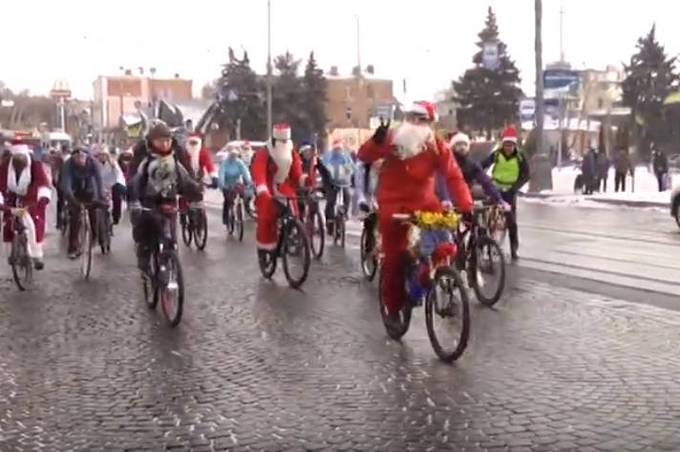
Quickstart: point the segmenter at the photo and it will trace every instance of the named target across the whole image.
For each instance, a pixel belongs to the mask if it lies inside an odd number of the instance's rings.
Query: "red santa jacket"
[[[287,179],[276,187],[274,185],[274,177],[278,168],[273,159],[271,158],[267,149],[257,151],[252,163],[251,174],[258,194],[267,191],[272,195],[279,194],[284,196],[293,197],[296,193],[296,188],[304,184],[307,176],[303,174],[301,161],[298,152],[292,151],[292,160]]]
[[[40,198],[44,198],[49,201],[51,197],[51,190],[49,180],[44,170],[42,163],[31,160],[30,168],[31,174],[31,180],[27,192],[25,196],[20,196],[8,190],[8,177],[10,161],[4,162],[0,164],[0,205],[11,206],[16,206],[17,199],[23,205],[35,206]]]
[[[435,192],[435,174],[438,170],[443,175],[450,193],[454,199],[456,205],[462,212],[469,212],[472,208],[473,204],[470,192],[461,171],[451,153],[444,142],[436,138],[436,148],[430,148],[410,158],[402,159],[396,155],[391,136],[388,136],[384,145],[378,145],[371,139],[362,145],[358,153],[358,159],[369,164],[384,158],[381,170],[377,193],[378,203],[381,209],[411,211],[422,209],[432,209],[440,204]]]

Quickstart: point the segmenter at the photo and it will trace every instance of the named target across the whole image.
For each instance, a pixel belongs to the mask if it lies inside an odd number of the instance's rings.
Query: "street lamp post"
[[[267,133],[270,134],[272,130],[272,72],[271,49],[271,0],[268,0],[267,4],[268,20],[268,49],[267,72],[266,92],[267,96]]]

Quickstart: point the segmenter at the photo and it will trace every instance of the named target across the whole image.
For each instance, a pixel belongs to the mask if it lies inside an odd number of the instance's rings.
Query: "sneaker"
[[[76,251],[72,251],[68,253],[68,259],[73,260],[75,260],[79,258],[80,256],[80,252]]]
[[[34,266],[35,270],[40,271],[44,269],[44,264],[43,260],[39,258],[35,258],[33,261]]]

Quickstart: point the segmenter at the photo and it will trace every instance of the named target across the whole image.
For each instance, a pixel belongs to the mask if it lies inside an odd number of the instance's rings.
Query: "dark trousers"
[[[603,193],[607,191],[607,177],[606,175],[601,178],[601,190]]]
[[[508,231],[511,249],[513,251],[517,251],[519,244],[516,203],[517,199],[516,193],[512,192],[502,192],[501,195],[504,201],[511,205],[511,211],[506,214],[506,223]]]
[[[664,179],[665,173],[660,173],[658,172],[655,174],[657,179],[658,185],[658,190],[659,192],[663,192],[665,188],[664,185]]]
[[[79,243],[80,221],[80,207],[75,205],[72,203],[68,203],[69,213],[69,230],[68,251],[69,253],[76,252],[82,244]],[[96,212],[96,208],[89,208],[88,213],[91,229],[92,238],[93,244],[96,240],[96,223],[97,219]]]
[[[120,187],[119,185],[115,185],[112,190],[112,219],[114,224],[118,224],[120,220],[122,212],[122,203],[125,193],[124,187]]]
[[[336,202],[338,194],[341,189],[343,193],[343,202],[344,208],[346,213],[348,213],[351,200],[349,187],[340,187],[332,186],[327,190],[326,197],[325,217],[327,222],[333,221],[335,216],[335,210]]]
[[[619,189],[624,192],[626,191],[626,177],[627,173],[616,172],[615,177],[615,191],[617,192],[621,191]]]
[[[61,189],[57,186],[56,190],[57,194],[56,211],[56,222],[57,228],[62,228],[60,227],[66,226],[61,224],[62,214],[64,207],[65,202],[63,193]]]

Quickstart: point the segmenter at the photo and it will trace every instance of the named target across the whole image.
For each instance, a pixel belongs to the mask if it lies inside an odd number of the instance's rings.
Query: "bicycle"
[[[507,214],[499,205],[495,205],[490,208],[485,220],[486,220],[485,225],[489,236],[501,247],[503,246],[508,235],[507,228]]]
[[[28,251],[28,232],[22,220],[23,216],[28,214],[25,207],[20,207],[16,208],[8,208],[13,216],[11,226],[13,233],[10,255],[8,260],[12,270],[13,278],[17,286],[20,291],[25,291],[32,285],[33,279],[33,263]]]
[[[177,251],[176,228],[177,207],[171,204],[162,204],[160,207],[161,233],[155,243],[150,260],[150,269],[149,273],[142,272],[141,275],[144,300],[149,309],[155,310],[160,300],[163,312],[169,325],[175,328],[180,322],[183,314],[184,288],[183,272]],[[141,210],[147,212],[154,212],[153,209],[142,207]]]
[[[106,207],[101,209],[97,209],[96,213],[97,219],[97,234],[98,242],[100,246],[102,254],[105,255],[109,254],[111,250],[111,239],[113,235],[113,225],[110,208],[110,204]],[[106,200],[109,201],[110,198]]]
[[[320,260],[323,255],[325,244],[325,226],[324,219],[319,206],[320,199],[323,199],[323,195],[317,191],[311,194],[301,197],[304,204],[304,221],[309,239],[312,252],[315,259]]]
[[[461,223],[456,234],[456,242],[460,251],[456,257],[456,266],[459,271],[466,270],[467,274],[468,284],[473,290],[478,300],[485,306],[492,307],[498,302],[502,295],[505,286],[506,272],[505,258],[499,245],[490,237],[486,226],[489,222],[488,217],[494,213],[494,206],[486,206],[482,203],[476,203],[474,209],[472,220],[469,224]]]
[[[182,232],[182,237],[186,246],[191,246],[192,238],[197,249],[201,251],[205,249],[208,237],[207,214],[203,202],[191,202],[186,211],[180,214],[180,221]]]
[[[334,185],[332,190],[336,190],[334,225],[333,238],[334,236],[334,244],[343,248],[345,248],[346,242],[346,224],[347,214],[344,203],[344,189],[348,187]]]
[[[295,217],[291,203],[297,202],[297,198],[275,196],[274,200],[278,203],[280,211],[277,220],[277,241],[276,248],[272,251],[265,251],[258,254],[258,261],[263,278],[271,279],[277,267],[277,259],[281,258],[283,262],[284,273],[290,287],[299,288],[306,280],[311,262],[311,255],[309,241],[303,223]],[[301,257],[301,273],[297,278],[292,273],[292,265],[291,258]]]
[[[225,210],[225,221],[228,234],[231,235],[235,234],[242,243],[244,234],[245,211],[243,193],[244,189],[242,185],[237,185],[231,192],[233,195],[230,208]]]
[[[363,221],[360,242],[360,252],[361,268],[365,278],[370,282],[374,280],[378,268],[380,252],[381,252],[379,232],[378,231],[378,220],[376,207],[374,203],[369,209],[366,216]]]
[[[469,298],[460,274],[451,264],[456,254],[456,247],[451,237],[453,225],[433,228],[426,226],[421,213],[415,214],[394,214],[394,220],[410,225],[409,235],[411,244],[410,250],[404,254],[405,282],[404,291],[405,301],[399,313],[400,321],[398,325],[388,322],[383,296],[384,290],[384,275],[381,270],[379,293],[381,315],[388,335],[397,341],[408,331],[413,309],[425,305],[426,325],[429,339],[436,354],[442,361],[449,363],[458,359],[466,348],[470,332]],[[439,318],[447,328],[438,334],[436,324]],[[446,335],[454,326],[458,326],[452,335]],[[447,215],[439,217],[446,219]],[[440,336],[449,336],[444,339]]]
[[[98,223],[93,229],[89,218],[88,209],[97,206],[93,203],[80,203],[79,210],[79,236],[78,240],[79,244],[79,249],[78,253],[81,259],[80,270],[84,279],[89,279],[91,273],[92,265],[93,236],[92,231],[94,230],[99,231]],[[98,220],[99,216],[95,214],[95,219]]]

